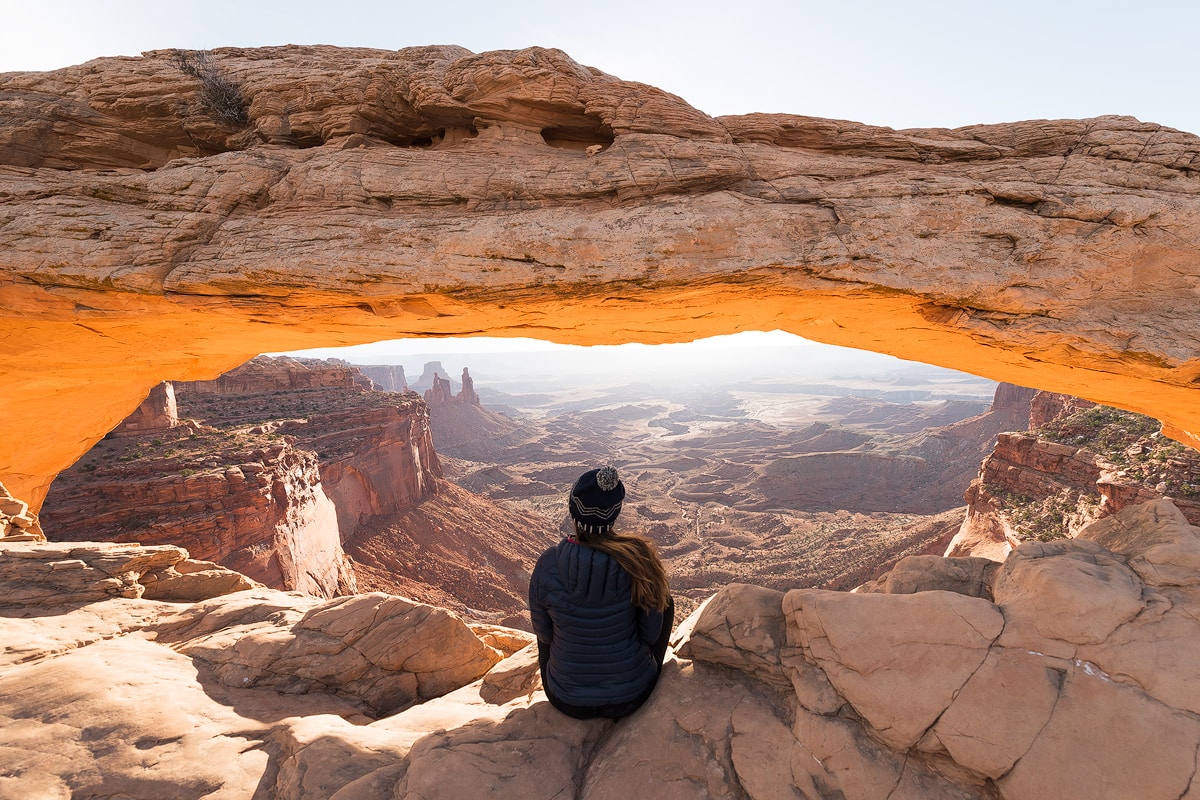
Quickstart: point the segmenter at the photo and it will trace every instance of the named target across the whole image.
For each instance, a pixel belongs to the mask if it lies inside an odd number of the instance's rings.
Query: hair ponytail
[[[647,610],[664,611],[668,606],[670,595],[666,571],[653,543],[643,537],[632,534],[599,533],[595,528],[576,523],[576,537],[580,543],[612,556],[632,578],[632,601],[635,606]]]

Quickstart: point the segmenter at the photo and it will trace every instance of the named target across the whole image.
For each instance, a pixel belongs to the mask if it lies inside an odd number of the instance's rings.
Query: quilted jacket
[[[599,706],[629,702],[641,695],[655,679],[659,668],[650,649],[663,625],[663,613],[635,608],[631,599],[631,576],[608,554],[565,538],[540,556],[530,581],[529,598],[532,623],[539,641],[549,646],[549,661],[546,668],[548,688],[559,699],[577,706]]]

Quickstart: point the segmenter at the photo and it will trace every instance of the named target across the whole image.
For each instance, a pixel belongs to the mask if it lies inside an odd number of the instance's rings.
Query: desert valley
[[[632,492],[620,526],[653,540],[668,563],[683,615],[726,584],[849,590],[881,576],[907,555],[1003,555],[1024,539],[1058,539],[1127,505],[1170,495],[1190,518],[1200,522],[1200,460],[1186,447],[1154,448],[1158,428],[1130,414],[1102,426],[1078,418],[1091,404],[979,379],[966,374],[798,341],[785,345],[707,350],[701,362],[688,366],[682,346],[664,348],[647,364],[614,368],[587,351],[419,356],[411,387],[404,366],[264,355],[212,382],[163,384],[138,412],[54,482],[40,518],[63,539],[172,544],[273,586],[325,597],[379,589],[455,609],[469,617],[529,629],[524,593],[533,562],[568,527],[564,496],[578,474],[598,464],[616,465]],[[1059,455],[1049,468],[1034,455],[1012,460],[1009,450],[1024,435],[1026,448]],[[1062,445],[1055,420],[1072,427],[1069,446]],[[467,358],[490,384],[472,378]]]
[[[41,517],[62,538],[174,544],[272,585],[330,597],[356,589],[392,591],[526,628],[524,590],[534,558],[565,531],[565,494],[577,476],[598,463],[618,466],[632,494],[621,527],[654,540],[670,565],[674,589],[685,613],[726,583],[849,589],[882,573],[904,555],[943,552],[966,518],[963,496],[1000,431],[1026,430],[1032,393],[962,374],[795,340],[784,346],[713,349],[690,369],[680,358],[683,347],[664,348],[648,363],[613,368],[586,351],[474,355],[475,380],[462,356],[419,357],[410,388],[404,367],[263,356],[213,382],[172,384],[176,415],[135,429],[151,412],[141,412],[54,482]],[[159,506],[146,501],[168,480],[177,488]],[[229,488],[219,513],[205,494],[214,486]],[[267,512],[261,487],[273,470],[277,475]],[[279,548],[281,527],[298,543]],[[327,495],[335,513],[324,510],[317,494]]]

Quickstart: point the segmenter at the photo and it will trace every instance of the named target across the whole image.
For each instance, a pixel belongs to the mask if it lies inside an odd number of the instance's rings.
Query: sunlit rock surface
[[[68,587],[110,586],[112,570],[148,575],[184,553],[178,549],[15,542],[0,548],[0,577],[8,587],[24,576],[52,576],[64,590],[15,603],[7,590],[0,633],[0,745],[6,755],[0,797],[118,796],[135,800],[214,797],[339,798],[414,797],[453,800],[464,797],[877,798],[1040,800],[1049,796],[1154,800],[1190,797],[1200,738],[1200,534],[1168,500],[1126,509],[1085,529],[1076,540],[1021,545],[993,575],[994,602],[965,590],[970,583],[927,560],[910,563],[898,594],[863,594],[729,585],[680,625],[658,687],[644,708],[622,721],[575,721],[554,711],[540,691],[535,650],[521,633],[465,623],[448,612],[379,593],[327,601],[259,588],[227,587],[198,602],[166,602],[101,588],[102,601]]]
[[[748,329],[783,329],[820,341],[871,349],[1147,412],[1188,442],[1200,428],[1198,326],[1200,138],[1124,116],[901,131],[774,113],[713,119],[672,94],[580,65],[558,50],[533,49],[480,54],[449,46],[394,51],[305,47],[216,50],[197,71],[198,55],[158,50],[141,58],[110,58],[48,73],[0,75],[0,355],[6,390],[0,400],[0,438],[23,443],[0,452],[0,480],[37,511],[50,480],[134,408],[160,380],[210,379],[256,353],[420,335],[471,334],[522,335],[583,344],[678,341]],[[236,88],[232,107],[214,107],[212,84]]]

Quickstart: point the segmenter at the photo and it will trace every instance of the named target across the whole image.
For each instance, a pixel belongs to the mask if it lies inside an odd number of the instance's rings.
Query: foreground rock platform
[[[538,686],[536,655],[527,634],[465,624],[449,613],[380,593],[329,601],[254,587],[190,604],[129,598],[0,607],[0,745],[6,755],[0,797],[249,798],[591,798],[779,798],[1039,800],[1046,797],[1193,799],[1200,729],[1200,536],[1169,501],[1162,500],[1127,509],[1090,527],[1076,540],[1021,545],[987,580],[994,603],[956,573],[916,559],[893,586],[904,594],[775,591],[747,585],[726,586],[678,628],[658,688],[643,709],[621,721],[577,721],[555,712]],[[13,547],[31,548],[19,561],[34,570],[38,543],[12,543],[0,557],[8,565]]]
[[[46,72],[0,75],[0,344],[0,438],[22,444],[0,452],[0,479],[36,513],[51,479],[123,418],[162,380],[210,379],[258,353],[413,336],[520,335],[581,344],[680,341],[750,329],[783,329],[819,341],[870,349],[1144,412],[1164,421],[1171,435],[1194,444],[1200,427],[1197,281],[1200,277],[1200,138],[1126,116],[898,131],[842,121],[764,114],[712,118],[665,91],[602,73],[549,48],[476,54],[448,45],[392,51],[309,47],[222,49],[206,54],[160,51]],[[232,107],[214,107],[213,88],[231,88]]]

